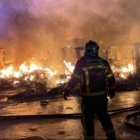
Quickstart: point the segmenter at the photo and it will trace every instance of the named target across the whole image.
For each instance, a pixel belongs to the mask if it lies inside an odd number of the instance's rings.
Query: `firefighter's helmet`
[[[85,55],[90,56],[98,56],[98,53],[99,47],[98,43],[97,43],[94,41],[91,40],[89,41],[85,44]]]

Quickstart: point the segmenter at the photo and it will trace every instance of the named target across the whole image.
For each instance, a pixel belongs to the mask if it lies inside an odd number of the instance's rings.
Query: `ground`
[[[34,140],[38,139],[39,140],[43,139],[47,140],[50,139],[54,140],[57,139],[64,140],[62,139],[75,140],[79,140],[83,139],[83,131],[82,126],[80,120],[80,118],[72,119],[64,119],[60,118],[54,119],[39,119],[31,118],[33,119],[29,119],[9,120],[11,119],[5,120],[1,120],[0,123],[0,140],[9,140],[30,139]],[[0,106],[0,114],[1,116],[12,115],[20,115],[43,114],[47,114],[74,113],[80,113],[80,103],[79,98],[72,97],[68,97],[70,98],[66,101],[61,98],[52,100],[48,100],[48,105],[44,106],[41,106],[39,101],[32,102],[18,103],[13,103],[13,102],[6,104],[1,103]],[[128,114],[132,113],[132,111],[130,112],[126,112],[114,115],[111,116],[115,129],[117,137],[117,139],[131,140],[132,139],[138,140],[140,138],[140,134],[139,131],[134,130],[124,125],[125,118]],[[138,91],[133,91],[129,92],[122,92],[116,93],[116,97],[110,101],[109,102],[109,110],[121,108],[135,106],[133,105],[138,105],[140,100],[140,92]],[[95,118],[95,135],[96,139],[105,139],[105,135],[103,130],[98,119],[99,118]]]

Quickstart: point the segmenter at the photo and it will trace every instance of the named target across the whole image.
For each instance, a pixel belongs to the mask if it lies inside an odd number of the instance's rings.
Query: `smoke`
[[[21,0],[0,0],[0,16],[1,20],[0,27],[0,41],[1,47],[6,48],[9,52],[8,59],[14,63],[19,64],[29,60],[33,57],[37,59],[42,61],[45,65],[52,66],[58,66],[62,61],[61,52],[61,48],[65,46],[67,41],[77,38],[85,40],[93,39],[98,41],[104,47],[112,45],[130,43],[130,39],[133,43],[133,41],[138,41],[140,33],[138,31],[136,36],[134,30],[137,30],[138,25],[140,21],[140,17],[139,0],[88,0],[68,0]],[[138,39],[135,40],[135,36]],[[133,39],[131,38],[133,35]]]

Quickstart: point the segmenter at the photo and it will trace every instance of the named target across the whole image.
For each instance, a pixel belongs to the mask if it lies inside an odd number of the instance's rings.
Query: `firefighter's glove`
[[[63,96],[66,101],[67,99],[67,98],[70,94],[71,93],[71,89],[67,87],[65,87],[63,91]]]
[[[115,90],[109,90],[109,94],[108,95],[110,99],[114,98],[115,96]]]

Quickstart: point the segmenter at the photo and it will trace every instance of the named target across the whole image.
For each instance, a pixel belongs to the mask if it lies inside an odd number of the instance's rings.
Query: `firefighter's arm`
[[[80,64],[81,63],[77,62],[75,68],[71,77],[69,81],[65,87],[64,91],[63,95],[64,93],[64,97],[66,100],[66,98],[69,94],[71,91],[71,90],[75,88],[77,84],[81,82],[80,73]]]
[[[108,95],[111,99],[112,98],[115,96],[115,78],[113,73],[111,69],[109,64],[107,62],[107,69],[106,74],[108,86]]]

